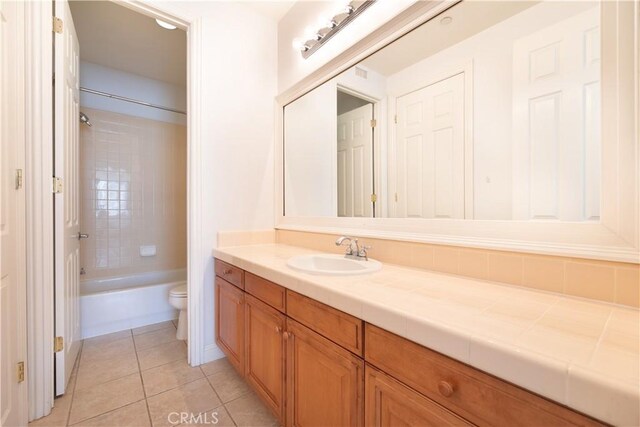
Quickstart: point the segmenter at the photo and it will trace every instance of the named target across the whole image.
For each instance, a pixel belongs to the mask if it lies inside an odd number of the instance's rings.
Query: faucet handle
[[[358,252],[358,256],[361,257],[365,257],[363,258],[368,259],[367,255],[367,251],[370,249],[372,249],[372,246],[370,245],[362,245],[359,250]]]

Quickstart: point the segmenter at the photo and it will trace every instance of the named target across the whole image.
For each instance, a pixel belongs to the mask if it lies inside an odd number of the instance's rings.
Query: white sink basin
[[[366,261],[347,258],[343,255],[319,254],[314,254],[310,255],[301,255],[290,258],[287,263],[290,268],[307,273],[319,275],[354,275],[365,274],[375,272],[382,268],[382,264],[378,261],[370,259]]]

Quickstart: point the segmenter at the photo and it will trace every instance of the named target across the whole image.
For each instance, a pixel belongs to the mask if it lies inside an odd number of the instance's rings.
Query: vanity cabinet
[[[361,359],[324,337],[288,317],[285,336],[287,341],[287,410],[286,427],[319,426],[361,426],[363,422],[364,363]]]
[[[216,342],[227,356],[230,362],[241,375],[244,373],[244,352],[245,348],[244,335],[245,303],[244,305],[245,296],[242,290],[221,278],[217,276],[215,280],[216,320]]]
[[[245,353],[245,371],[246,379],[253,387],[256,392],[271,409],[281,422],[284,420],[285,400],[285,340],[284,336],[286,316],[253,296],[246,294],[245,298],[245,332],[246,336]]]
[[[464,425],[497,426],[591,426],[602,425],[597,421],[556,403],[340,311],[252,274],[216,260],[216,341],[231,362],[276,416],[282,425],[289,427],[324,426],[459,426]]]

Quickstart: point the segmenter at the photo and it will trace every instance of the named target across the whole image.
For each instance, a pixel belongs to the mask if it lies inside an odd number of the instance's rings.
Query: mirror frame
[[[574,257],[634,263],[640,263],[639,209],[640,203],[639,147],[640,117],[640,42],[634,37],[640,30],[640,3],[621,0],[602,0],[601,22],[619,25],[615,34],[602,34],[602,123],[602,189],[600,222],[524,221],[394,218],[296,217],[284,216],[284,107],[440,13],[461,1],[426,0],[419,1],[362,39],[276,98],[275,207],[276,229],[335,234],[345,234],[374,238]],[[625,44],[623,40],[633,40]]]

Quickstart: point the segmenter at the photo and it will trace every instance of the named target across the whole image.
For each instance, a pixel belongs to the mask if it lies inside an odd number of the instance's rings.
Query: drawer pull
[[[452,396],[455,390],[453,385],[450,383],[446,381],[439,381],[438,386],[438,390],[442,396],[447,397],[448,397]]]
[[[224,270],[223,271],[223,275],[228,275],[232,273],[232,270],[230,269],[226,269]]]

